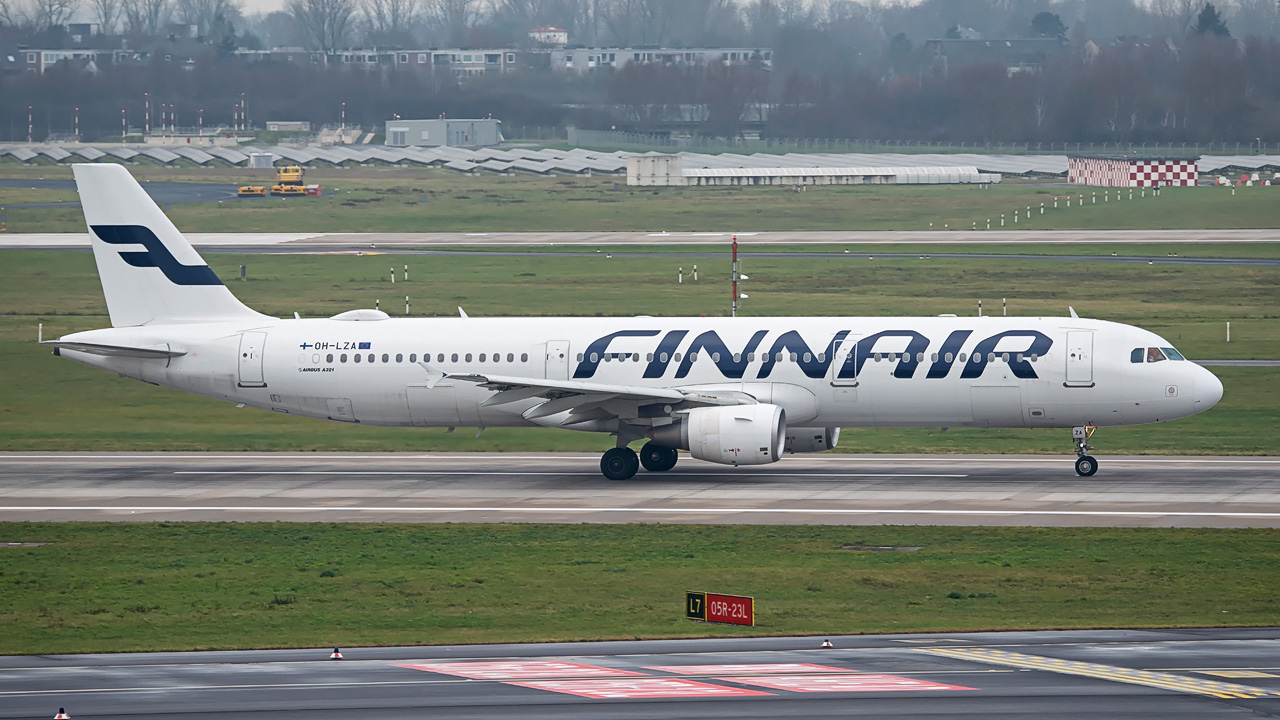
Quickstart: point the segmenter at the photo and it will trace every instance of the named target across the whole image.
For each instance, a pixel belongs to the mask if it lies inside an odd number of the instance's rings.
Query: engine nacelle
[[[793,427],[786,430],[785,452],[793,453],[823,452],[836,447],[839,439],[840,427]]]
[[[781,457],[786,439],[785,411],[780,407],[771,403],[734,406],[699,408],[688,411],[680,421],[653,429],[649,436],[658,444],[688,450],[694,458],[722,464],[737,465],[756,465],[777,462]]]

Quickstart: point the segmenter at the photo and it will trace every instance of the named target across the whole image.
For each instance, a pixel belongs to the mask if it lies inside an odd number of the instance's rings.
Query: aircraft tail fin
[[[73,169],[107,306],[113,327],[192,322],[208,322],[267,319],[240,302],[228,289],[124,167],[116,164],[74,164]]]

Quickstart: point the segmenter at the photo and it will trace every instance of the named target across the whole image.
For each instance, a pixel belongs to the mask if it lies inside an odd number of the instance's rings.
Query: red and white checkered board
[[[1135,187],[1168,186],[1168,185],[1183,186],[1196,185],[1198,170],[1198,164],[1194,161],[1151,162],[1143,161],[1134,163],[1129,168],[1129,185]]]
[[[398,664],[394,666],[424,671],[483,680],[505,680],[535,678],[594,678],[644,676],[641,673],[569,662],[547,661],[501,661],[497,662],[454,662],[442,663]]]
[[[956,690],[974,690],[974,688],[937,683],[909,678],[882,674],[850,674],[846,675],[802,675],[767,677],[721,677],[716,679],[728,682],[796,692],[890,692]]]
[[[770,696],[770,693],[746,689],[723,686],[676,678],[657,678],[641,677],[637,678],[598,680],[559,680],[520,682],[510,682],[505,684],[596,699],[644,699],[648,698]]]

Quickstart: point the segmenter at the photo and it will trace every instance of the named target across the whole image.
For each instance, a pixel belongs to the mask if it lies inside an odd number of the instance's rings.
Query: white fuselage
[[[1105,321],[1072,318],[832,317],[702,318],[639,317],[635,318],[493,318],[349,320],[307,319],[149,325],[89,331],[62,339],[124,346],[165,346],[185,354],[168,359],[104,356],[63,349],[63,356],[152,383],[292,415],[387,426],[462,427],[558,426],[560,416],[525,418],[544,398],[484,406],[493,391],[470,382],[428,381],[433,368],[449,375],[475,373],[644,387],[740,392],[784,408],[789,426],[900,427],[1059,427],[1143,424],[1181,418],[1209,408],[1221,397],[1221,383],[1209,372],[1188,361],[1133,362],[1133,349],[1171,346],[1166,340],[1139,328]],[[573,429],[608,431],[610,427],[588,424]]]

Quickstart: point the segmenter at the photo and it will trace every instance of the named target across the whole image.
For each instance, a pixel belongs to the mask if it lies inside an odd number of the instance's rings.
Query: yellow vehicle
[[[303,182],[304,170],[298,165],[287,165],[277,168],[277,184],[271,187],[271,194],[277,196],[306,196],[306,190]]]
[[[237,192],[237,196],[242,198],[247,197],[267,197],[267,188],[264,186],[241,186]]]

